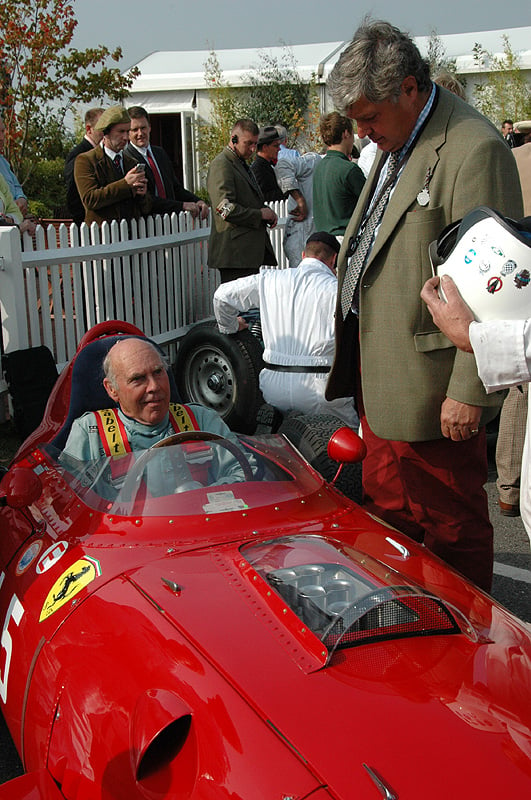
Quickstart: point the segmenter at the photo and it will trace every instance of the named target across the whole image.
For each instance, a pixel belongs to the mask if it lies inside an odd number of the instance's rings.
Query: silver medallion
[[[424,207],[425,206],[429,204],[430,198],[429,192],[427,188],[423,188],[418,194],[417,197],[417,201],[419,205]]]

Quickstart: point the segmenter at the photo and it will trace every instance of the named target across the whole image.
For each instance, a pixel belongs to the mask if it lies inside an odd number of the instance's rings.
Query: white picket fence
[[[69,361],[84,333],[99,321],[118,319],[133,323],[156,341],[172,349],[193,323],[212,316],[212,296],[219,282],[219,272],[206,267],[210,221],[199,222],[185,214],[150,218],[131,223],[131,230],[126,222],[78,227],[69,223],[39,226],[34,238],[26,234],[21,238],[16,228],[0,228],[0,310],[4,353],[45,344],[50,349],[59,368]],[[285,220],[285,203],[274,204],[281,221],[271,236],[280,266],[286,266],[282,245],[282,237]],[[7,387],[0,376],[0,393]]]

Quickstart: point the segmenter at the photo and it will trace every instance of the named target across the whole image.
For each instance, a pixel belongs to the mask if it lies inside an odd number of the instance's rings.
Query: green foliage
[[[0,7],[0,102],[6,127],[6,154],[21,182],[25,183],[36,162],[43,158],[43,151],[53,149],[52,143],[45,144],[46,136],[38,136],[38,130],[49,131],[53,125],[64,142],[64,120],[66,112],[74,102],[87,103],[95,99],[110,98],[116,102],[124,97],[138,71],[131,71],[126,77],[122,76],[118,66],[109,66],[108,62],[119,62],[122,50],[118,48],[111,52],[107,47],[98,46],[81,51],[69,46],[77,24],[72,0],[2,0]]]
[[[430,66],[430,75],[435,76],[441,72],[448,72],[455,75],[456,71],[456,61],[447,57],[445,48],[441,39],[434,29],[430,33],[426,58]]]
[[[63,178],[64,158],[58,157],[48,160],[39,160],[33,164],[24,188],[29,200],[29,211],[40,217],[50,218],[54,217],[56,210],[64,206],[66,198],[66,189]]]
[[[237,119],[246,116],[236,91],[224,83],[222,73],[216,53],[211,51],[207,60],[204,65],[205,71],[205,82],[208,88],[208,96],[211,107],[209,124],[200,120],[196,126],[198,158],[201,177],[205,177],[211,160],[218,154],[229,141],[231,130]]]
[[[293,52],[285,45],[280,59],[259,49],[259,63],[247,76],[247,82],[251,88],[245,99],[246,114],[260,125],[281,124],[287,128],[293,145],[297,138],[302,118],[307,109],[310,95],[310,87],[300,79]]]
[[[474,94],[475,104],[479,111],[489,118],[498,128],[504,119],[509,118],[514,120],[527,119],[531,114],[531,90],[520,68],[519,56],[512,49],[507,35],[502,35],[503,55],[495,56],[483,48],[481,44],[475,43],[473,51],[474,61],[480,72],[484,72],[485,76],[483,81],[475,85]]]
[[[229,141],[233,124],[238,118],[247,117],[253,119],[258,125],[283,124],[288,131],[288,146],[296,146],[303,151],[316,149],[319,145],[318,127],[319,111],[319,98],[315,79],[305,83],[300,78],[292,51],[286,46],[280,59],[259,50],[259,64],[246,76],[250,89],[237,89],[224,82],[222,73],[216,53],[212,50],[205,64],[205,81],[209,89],[209,100],[211,105],[210,122],[197,122],[197,145],[200,171],[203,179],[211,161]]]

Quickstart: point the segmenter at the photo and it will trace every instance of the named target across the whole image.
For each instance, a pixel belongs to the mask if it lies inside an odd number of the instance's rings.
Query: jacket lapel
[[[444,96],[440,96],[438,104],[412,152],[406,164],[385,211],[374,244],[367,262],[366,271],[385,245],[407,212],[416,208],[421,208],[417,204],[417,196],[424,186],[429,170],[433,176],[439,157],[439,150],[444,144],[446,140],[446,131],[449,115]],[[379,164],[385,155],[381,154]]]
[[[247,182],[255,193],[262,199],[262,195],[257,183],[253,179],[249,170],[246,168],[241,159],[228,148],[227,149],[227,156],[233,163],[235,168],[238,172]]]

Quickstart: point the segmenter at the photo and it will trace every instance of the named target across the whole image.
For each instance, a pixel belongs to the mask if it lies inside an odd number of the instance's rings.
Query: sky
[[[442,34],[494,30],[531,25],[531,6],[521,0],[413,0],[382,0],[370,4],[353,0],[337,0],[327,3],[322,0],[268,0],[254,4],[240,0],[120,0],[72,0],[78,23],[72,44],[80,49],[101,44],[113,49],[122,46],[123,58],[119,65],[125,70],[155,50],[201,50],[274,46],[349,40],[365,14],[369,13],[375,18],[385,19],[414,35]]]

